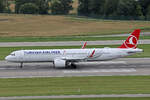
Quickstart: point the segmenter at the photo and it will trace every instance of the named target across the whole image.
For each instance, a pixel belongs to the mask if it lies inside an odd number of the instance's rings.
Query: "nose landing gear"
[[[23,66],[23,62],[20,63],[20,67],[22,70]]]

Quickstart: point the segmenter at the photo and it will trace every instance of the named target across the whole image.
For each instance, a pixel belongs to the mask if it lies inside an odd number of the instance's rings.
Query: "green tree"
[[[79,0],[78,3],[79,1],[78,11],[78,15],[86,15],[86,17],[89,13],[89,0]]]
[[[120,0],[105,0],[104,8],[104,12],[105,16],[110,16],[114,15],[115,17],[117,9],[119,1]]]
[[[149,20],[150,20],[150,5],[147,9],[146,19]]]
[[[90,14],[94,15],[92,14],[96,15],[100,15],[100,16],[104,15],[104,6],[105,0],[90,0],[89,7]]]
[[[97,17],[103,16],[100,18],[104,18],[119,19],[138,19],[142,17],[143,17],[142,8],[139,2],[139,0],[79,0],[78,13],[80,15],[82,15],[89,16],[89,15],[93,17],[94,16],[99,16]]]
[[[72,5],[73,1],[71,0],[51,0],[51,10],[52,14],[68,14],[70,10],[74,9],[73,8]]]
[[[5,0],[0,0],[0,13],[4,13],[6,11],[7,5],[7,1]]]
[[[50,9],[49,5],[49,1],[51,0],[36,0],[35,4],[39,7],[39,14],[48,14],[49,9]]]
[[[104,4],[105,0],[79,0],[78,13],[80,15],[86,15],[84,16],[93,15],[103,15],[104,14],[104,10],[103,7],[104,9]]]
[[[5,9],[4,0],[0,0],[0,13],[3,13]]]
[[[140,16],[142,16],[142,12],[141,11],[142,9],[138,2],[139,1],[131,0],[119,0],[118,6],[117,9],[117,15],[122,17],[122,19],[136,19]]]
[[[138,19],[144,20],[145,17],[144,16],[142,12],[142,8],[140,4],[139,3],[136,5],[135,14],[137,17],[138,15]]]
[[[33,3],[31,1],[33,0],[15,0],[15,12],[18,13],[19,13],[19,10],[21,6],[22,5],[26,3]]]
[[[18,13],[19,13],[20,9],[20,7],[26,3],[32,3],[36,5],[39,9],[39,14],[48,14],[49,6],[49,0],[15,0],[15,12]]]
[[[150,4],[150,0],[138,0],[140,4],[142,7],[142,11],[144,16],[146,16],[149,9],[148,8]]]
[[[21,6],[19,12],[19,13],[28,14],[38,14],[39,12],[39,8],[37,7],[38,6],[32,3],[26,3],[22,5]]]

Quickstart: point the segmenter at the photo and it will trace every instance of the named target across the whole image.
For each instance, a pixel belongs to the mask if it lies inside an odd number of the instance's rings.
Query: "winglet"
[[[87,44],[87,43],[86,41],[82,47],[83,50],[86,46]]]
[[[139,29],[138,29],[134,30],[134,31],[127,39],[119,48],[133,48],[133,49],[137,48],[137,46],[140,34],[141,30]]]
[[[93,50],[93,51],[89,57],[90,58],[92,58],[94,56],[95,52],[95,50]]]

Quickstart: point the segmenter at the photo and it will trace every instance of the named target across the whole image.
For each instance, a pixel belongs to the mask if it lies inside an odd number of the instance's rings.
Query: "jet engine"
[[[59,59],[55,59],[54,62],[55,69],[56,68],[65,68],[67,64],[66,65],[66,60]]]

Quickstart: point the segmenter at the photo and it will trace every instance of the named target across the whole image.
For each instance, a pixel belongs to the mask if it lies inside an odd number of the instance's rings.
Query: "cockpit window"
[[[12,53],[9,55],[14,56],[15,56],[15,53]]]

